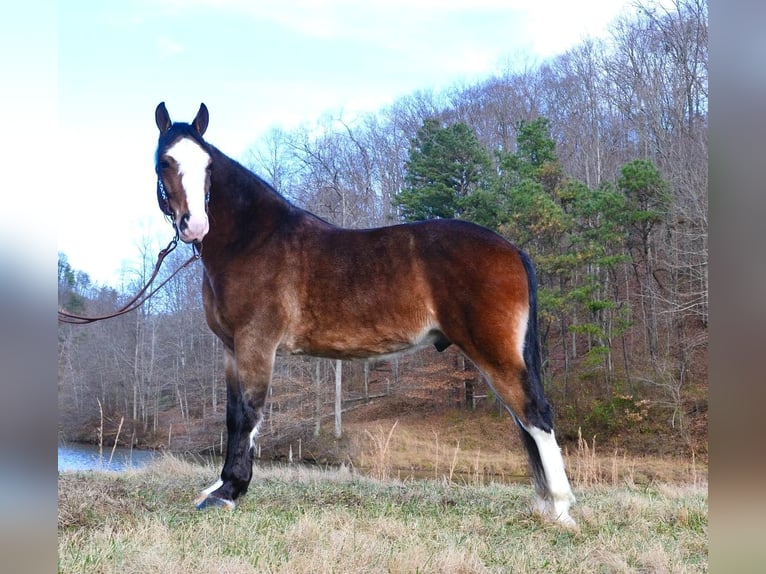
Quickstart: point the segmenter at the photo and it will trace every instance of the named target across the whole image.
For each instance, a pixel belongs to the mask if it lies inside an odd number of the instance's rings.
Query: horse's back
[[[325,294],[332,290],[345,297],[359,296],[369,300],[369,292],[377,290],[404,290],[400,297],[406,298],[420,294],[425,290],[448,288],[451,297],[478,297],[484,290],[506,286],[521,286],[526,296],[526,276],[520,252],[515,246],[494,232],[474,224],[458,220],[430,220],[421,222],[361,230],[330,228],[316,234],[304,244],[305,252],[295,256],[303,261],[307,272],[305,278],[306,286],[316,293]]]

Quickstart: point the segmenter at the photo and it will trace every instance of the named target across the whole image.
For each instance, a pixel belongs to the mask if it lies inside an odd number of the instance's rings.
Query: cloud
[[[166,36],[161,36],[156,39],[156,46],[162,57],[171,57],[183,53],[185,50],[185,46],[177,42]]]
[[[390,34],[400,36],[402,30],[429,23],[437,23],[440,19],[462,13],[505,13],[522,10],[530,4],[529,0],[369,0],[362,2],[355,0],[282,0],[278,2],[254,2],[250,0],[164,0],[165,7],[175,11],[201,8],[206,9],[227,10],[314,37],[347,37],[373,39],[381,39]]]
[[[415,0],[288,0],[261,2],[242,0],[164,0],[166,8],[188,11],[198,9],[225,12],[309,39],[328,40],[362,46],[367,50],[385,50],[391,58],[414,57],[429,61],[447,71],[469,74],[490,72],[502,55],[497,51],[527,50],[545,58],[562,52],[589,35],[598,35],[630,0],[592,0],[586,4],[567,0]]]
[[[524,11],[528,19],[527,24],[532,34],[530,34],[532,51],[542,57],[548,57],[562,52],[579,43],[586,37],[596,37],[604,34],[608,24],[624,10],[629,7],[629,3],[622,0],[592,0],[586,4],[559,0],[540,0],[526,5]]]

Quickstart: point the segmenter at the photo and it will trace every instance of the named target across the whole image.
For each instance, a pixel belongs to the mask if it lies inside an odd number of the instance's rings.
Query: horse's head
[[[163,213],[172,219],[181,240],[187,243],[200,243],[210,229],[207,213],[207,202],[209,197],[211,157],[202,136],[207,128],[209,116],[205,105],[201,104],[198,112],[191,124],[177,122],[173,124],[163,101],[156,107],[155,118],[160,134],[156,157],[157,186],[158,202]]]

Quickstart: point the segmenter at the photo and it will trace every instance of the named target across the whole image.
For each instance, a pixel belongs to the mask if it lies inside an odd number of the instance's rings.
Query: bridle
[[[170,219],[175,229],[176,225],[173,212],[170,206],[168,194],[161,176],[157,173],[157,197],[159,206],[164,215]],[[208,189],[205,195],[205,206],[206,212],[210,199],[210,190]]]
[[[170,207],[168,195],[161,177],[158,173],[157,184],[157,197],[160,208],[164,215],[172,219],[174,214]],[[173,220],[174,228],[176,223]]]
[[[153,271],[148,281],[142,289],[122,307],[116,311],[107,315],[92,317],[83,316],[60,310],[58,312],[58,321],[63,323],[76,324],[87,324],[119,316],[125,314],[138,308],[150,298],[182,270],[197,260],[201,258],[201,253],[196,244],[193,247],[194,254],[182,264],[157,286],[150,290],[149,289],[159,272],[162,263],[167,256],[176,248],[178,241],[178,235],[177,230],[175,236],[165,248],[160,251]]]
[[[164,214],[171,219],[175,231],[175,235],[168,245],[158,253],[157,261],[150,278],[143,288],[121,308],[114,312],[103,316],[89,317],[58,310],[58,321],[63,323],[76,324],[87,324],[123,315],[138,308],[150,298],[182,270],[197,260],[201,258],[201,251],[197,244],[193,244],[193,255],[182,264],[157,286],[150,290],[151,285],[158,275],[162,262],[176,247],[179,239],[178,230],[170,208],[167,193],[161,179],[158,175],[157,191],[160,207]]]

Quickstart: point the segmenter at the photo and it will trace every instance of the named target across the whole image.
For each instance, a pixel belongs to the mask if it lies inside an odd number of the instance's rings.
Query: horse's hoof
[[[551,522],[572,530],[580,530],[576,522],[569,513],[569,503],[565,501],[555,502],[537,497],[532,506],[532,511],[545,521]]]
[[[232,510],[235,508],[235,504],[233,501],[221,498],[215,496],[209,495],[202,500],[196,504],[196,510],[202,510],[212,508],[223,508],[228,510]]]
[[[567,513],[559,515],[555,519],[557,524],[565,528],[575,531],[579,531],[579,527],[574,519]]]

